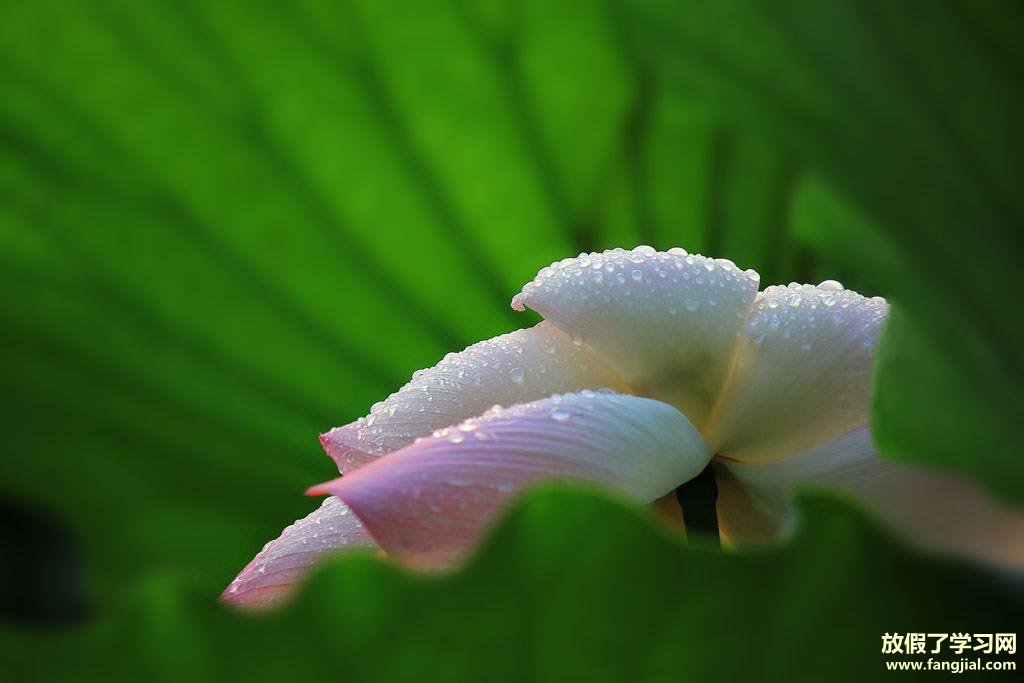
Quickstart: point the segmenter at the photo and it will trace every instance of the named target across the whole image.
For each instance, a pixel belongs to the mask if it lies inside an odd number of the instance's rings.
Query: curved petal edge
[[[588,348],[578,344],[549,323],[542,322],[534,327],[516,331],[471,345],[461,352],[449,354],[434,367],[416,372],[409,383],[372,408],[370,414],[350,424],[333,429],[319,437],[323,447],[343,473],[348,473],[390,452],[411,444],[415,439],[482,413],[495,404],[508,405],[536,400],[553,394],[588,389],[610,388],[619,391],[629,391],[622,379]]]
[[[245,609],[261,609],[285,600],[310,571],[330,557],[347,550],[375,550],[377,546],[360,521],[340,499],[329,496],[315,512],[284,529],[280,536],[267,544],[230,584],[221,595],[221,602]]]
[[[384,550],[412,566],[433,568],[449,566],[470,550],[516,494],[539,482],[585,482],[607,486],[639,502],[650,503],[700,472],[710,459],[710,448],[685,417],[670,405],[655,400],[604,392],[585,391],[490,411],[479,417],[436,433],[348,475],[312,488],[309,493],[329,493],[349,504]]]

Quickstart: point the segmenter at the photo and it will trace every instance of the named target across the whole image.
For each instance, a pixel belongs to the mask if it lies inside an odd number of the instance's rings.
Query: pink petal
[[[889,308],[882,298],[869,299],[829,281],[820,286],[800,285],[769,287],[757,297],[754,311],[741,332],[736,350],[734,371],[705,433],[718,453],[743,461],[763,461],[795,455],[867,423],[871,375],[875,345]]]
[[[447,566],[471,548],[516,493],[539,481],[580,481],[606,485],[644,504],[653,501],[699,473],[710,459],[710,449],[684,415],[670,405],[655,400],[603,392],[584,391],[493,411],[431,436],[343,477],[312,488],[310,493],[329,493],[343,499],[362,520],[384,550],[416,567]]]
[[[512,300],[513,309],[531,308],[569,334],[590,345],[630,383],[636,393],[671,402],[683,412],[700,428],[721,390],[730,368],[734,341],[751,308],[758,286],[759,276],[753,270],[743,271],[727,260],[716,260],[674,249],[662,254],[649,247],[638,247],[630,252],[620,249],[564,260],[544,269]]]
[[[221,595],[222,602],[245,608],[264,608],[286,597],[305,576],[308,572],[331,556],[345,550],[370,550],[378,548],[358,518],[337,498],[329,496],[316,511],[286,528],[278,538],[266,544],[263,548]]]
[[[1018,570],[1024,569],[1024,514],[997,502],[974,484],[951,476],[882,459],[877,454],[867,427],[855,430],[796,457],[764,463],[724,462],[729,474],[750,496],[745,499],[728,496],[719,498],[719,513],[723,526],[741,541],[758,515],[765,528],[784,528],[790,520],[789,496],[795,486],[803,484],[832,488],[850,493],[907,540],[929,549]]]
[[[550,324],[543,322],[532,328],[520,330],[472,345],[460,353],[449,354],[434,367],[415,373],[411,381],[384,401],[375,405],[368,416],[320,436],[322,444],[344,474],[384,455],[412,443],[414,439],[480,414],[495,404],[508,405],[530,401],[561,392],[603,388],[628,391],[621,378],[588,348],[577,344]]]

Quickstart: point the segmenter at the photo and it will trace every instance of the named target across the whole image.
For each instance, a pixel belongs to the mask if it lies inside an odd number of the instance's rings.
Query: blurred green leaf
[[[871,0],[756,2],[683,4],[646,0],[627,5],[632,39],[645,61],[685,96],[696,97],[739,125],[786,142],[818,177],[795,211],[803,235],[898,304],[880,350],[872,426],[886,456],[940,465],[973,475],[1009,500],[1024,501],[1024,443],[1019,426],[1024,416],[1024,318],[1005,299],[1019,281],[1024,204],[1017,177],[1024,144],[1020,121],[1024,119],[1024,55],[1018,38],[1024,22],[1019,2],[892,2]]]
[[[1012,632],[1024,615],[1021,597],[967,568],[912,556],[899,549],[853,509],[824,497],[801,500],[803,524],[790,545],[772,553],[736,555],[683,546],[634,509],[585,492],[552,490],[534,493],[510,515],[471,566],[456,574],[437,578],[410,575],[371,557],[350,556],[322,571],[294,603],[280,612],[256,617],[230,613],[172,580],[151,580],[141,587],[129,608],[82,633],[55,640],[17,634],[7,669],[16,680],[189,681],[251,680],[442,681],[677,681],[681,680],[844,681],[877,680],[885,675],[880,638],[886,632]],[[895,655],[893,660],[927,658]]]

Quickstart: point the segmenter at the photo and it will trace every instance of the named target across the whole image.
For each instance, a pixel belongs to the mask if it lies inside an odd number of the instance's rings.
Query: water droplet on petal
[[[553,408],[550,412],[550,417],[554,420],[560,422],[564,422],[570,419],[571,413],[567,410],[563,408]]]

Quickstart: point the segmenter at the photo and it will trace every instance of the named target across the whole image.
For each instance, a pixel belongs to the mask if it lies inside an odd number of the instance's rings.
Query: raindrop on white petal
[[[564,422],[570,419],[571,413],[567,410],[563,408],[553,408],[550,412],[550,417],[554,420],[558,422]]]

